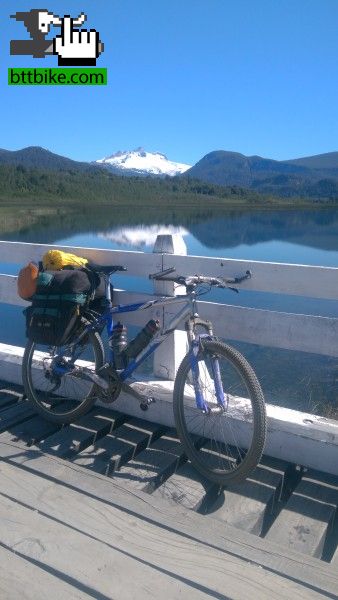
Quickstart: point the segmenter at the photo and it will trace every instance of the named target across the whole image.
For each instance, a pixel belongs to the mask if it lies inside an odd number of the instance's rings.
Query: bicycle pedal
[[[140,409],[144,411],[148,410],[148,409],[151,404],[156,402],[156,399],[151,397],[147,398],[146,397],[144,401],[140,403]]]

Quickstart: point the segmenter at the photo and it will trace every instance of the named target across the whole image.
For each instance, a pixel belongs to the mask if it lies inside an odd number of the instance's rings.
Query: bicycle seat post
[[[107,303],[111,306],[111,302],[112,300],[111,295],[110,278],[110,274],[108,273],[104,273],[103,275],[105,283],[105,295]]]

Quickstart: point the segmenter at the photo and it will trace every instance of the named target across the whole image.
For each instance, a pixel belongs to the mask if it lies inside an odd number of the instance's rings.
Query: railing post
[[[155,352],[153,369],[156,376],[174,381],[180,363],[187,351],[187,340],[185,332],[176,330]],[[164,235],[158,235],[154,245],[153,252],[161,254],[174,254],[187,255],[187,249],[183,237],[179,234],[168,234]],[[185,289],[180,287],[175,286],[173,282],[158,281],[154,281],[154,293],[160,295],[176,296],[180,293],[185,293]],[[176,311],[177,307],[168,308],[164,307],[162,316],[164,326],[172,317],[172,311]],[[163,256],[162,258],[162,269],[163,268]]]

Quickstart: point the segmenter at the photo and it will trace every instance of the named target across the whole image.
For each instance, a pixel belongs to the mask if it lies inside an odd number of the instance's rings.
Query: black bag
[[[28,338],[35,343],[47,345],[60,346],[70,341],[71,336],[76,329],[80,315],[79,306],[71,302],[51,303],[43,307],[39,306],[33,301],[32,306],[25,310],[26,318],[26,334]]]
[[[82,312],[88,306],[90,301],[94,296],[96,287],[98,287],[100,280],[85,269],[66,269],[59,271],[46,271],[39,274],[36,293],[33,297],[31,307],[25,310],[26,318],[26,335],[30,340],[40,344],[60,346],[70,342],[79,325]]]

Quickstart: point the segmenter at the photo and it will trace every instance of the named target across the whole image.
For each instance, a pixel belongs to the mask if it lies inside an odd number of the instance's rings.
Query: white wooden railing
[[[338,300],[338,268],[309,266],[218,258],[187,256],[183,239],[176,234],[158,236],[152,253],[69,247],[57,247],[80,255],[100,264],[124,264],[128,271],[115,277],[115,284],[123,289],[123,277],[128,276],[147,277],[151,273],[175,267],[177,275],[200,274],[214,276],[235,277],[250,269],[254,276],[240,285],[242,289],[315,298]],[[338,356],[338,318],[295,314],[200,301],[199,306],[200,315],[210,319],[215,323],[218,336],[230,339],[291,350],[296,350],[334,357]],[[269,423],[268,452],[275,456],[338,474],[338,422],[284,408],[268,406]],[[178,331],[156,353],[154,361],[154,376],[166,380],[165,391],[166,401],[171,399],[172,384],[178,365],[186,350],[184,331]],[[0,241],[0,262],[5,263],[25,264],[30,260],[38,261],[51,246]],[[20,380],[19,365],[23,351],[1,343],[1,332],[0,328],[0,378],[15,381]],[[155,281],[153,294],[115,290],[116,303],[126,303],[160,294],[174,295],[172,283]],[[16,294],[16,276],[0,274],[0,303],[19,305],[26,304]],[[123,320],[128,324],[143,325],[148,316],[167,320],[178,307],[172,306],[164,310],[149,309],[147,316],[143,311],[123,314]],[[172,426],[172,416],[164,413],[158,406],[146,414],[150,420],[160,419]],[[124,398],[124,408],[137,415],[134,404]],[[161,388],[161,383],[155,379],[151,384]],[[150,385],[148,380],[144,385]]]

